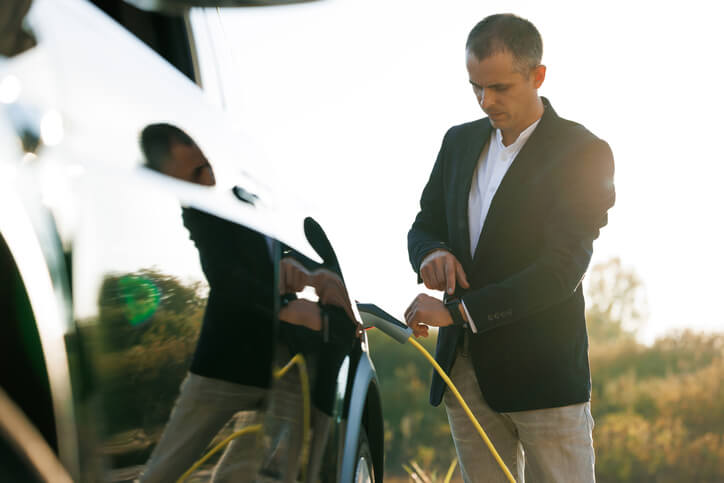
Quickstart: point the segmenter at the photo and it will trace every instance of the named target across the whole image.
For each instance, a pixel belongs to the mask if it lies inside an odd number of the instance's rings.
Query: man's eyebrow
[[[501,83],[497,83],[489,85],[486,87],[480,85],[476,83],[471,80],[469,80],[470,84],[474,87],[480,89],[486,89],[484,88],[493,89],[498,89],[506,86],[508,84]]]

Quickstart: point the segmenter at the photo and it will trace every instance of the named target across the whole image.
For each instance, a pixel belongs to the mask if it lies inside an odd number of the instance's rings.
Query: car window
[[[165,59],[191,80],[196,81],[190,44],[183,16],[144,11],[130,5],[121,0],[90,0],[99,8]]]

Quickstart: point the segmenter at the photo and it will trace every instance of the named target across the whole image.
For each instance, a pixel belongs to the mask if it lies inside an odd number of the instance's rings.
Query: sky
[[[217,36],[227,44],[228,65],[222,73],[226,106],[238,133],[258,144],[278,185],[313,208],[336,248],[352,295],[362,302],[373,302],[399,318],[416,294],[422,291],[407,260],[406,235],[417,211],[420,196],[447,128],[483,117],[469,85],[464,62],[464,42],[471,27],[488,14],[511,11],[532,21],[542,34],[547,77],[539,93],[548,97],[560,116],[580,122],[611,145],[615,157],[617,201],[594,248],[593,265],[617,256],[640,276],[645,288],[649,317],[638,336],[646,343],[673,329],[723,330],[724,320],[720,304],[724,266],[720,249],[724,241],[720,212],[724,204],[724,163],[719,141],[724,100],[721,84],[724,72],[721,56],[721,5],[717,2],[585,2],[329,0],[285,7],[220,10]]]

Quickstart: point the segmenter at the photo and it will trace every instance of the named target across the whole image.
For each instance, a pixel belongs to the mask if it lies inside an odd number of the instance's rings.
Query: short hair
[[[541,63],[543,49],[542,40],[539,32],[531,22],[513,14],[495,14],[487,17],[474,26],[469,34],[466,44],[466,50],[474,55],[479,60],[483,60],[495,54],[502,52],[509,52],[513,55],[515,69],[521,73],[527,74]]]
[[[194,141],[183,131],[177,127],[166,123],[150,124],[142,130],[140,137],[140,144],[146,160],[145,166],[159,172],[163,172],[163,166],[169,157],[172,143],[176,142],[191,146],[195,145]]]

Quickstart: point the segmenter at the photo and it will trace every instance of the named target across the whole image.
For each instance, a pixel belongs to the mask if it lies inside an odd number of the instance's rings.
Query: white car
[[[213,57],[215,37],[206,20],[216,5],[237,6],[267,2],[209,1],[34,0],[26,14],[26,0],[3,0],[0,42],[0,160],[0,481],[156,481],[184,479],[191,481],[382,481],[384,432],[378,386],[353,296],[346,291],[339,263],[321,227],[275,189],[273,180],[257,177],[258,155],[235,135],[216,99],[222,98]],[[232,402],[221,418],[214,391],[222,386],[242,399],[253,393],[256,403]],[[303,354],[307,366],[278,371],[296,353]],[[204,402],[186,418],[180,412],[197,395]]]

